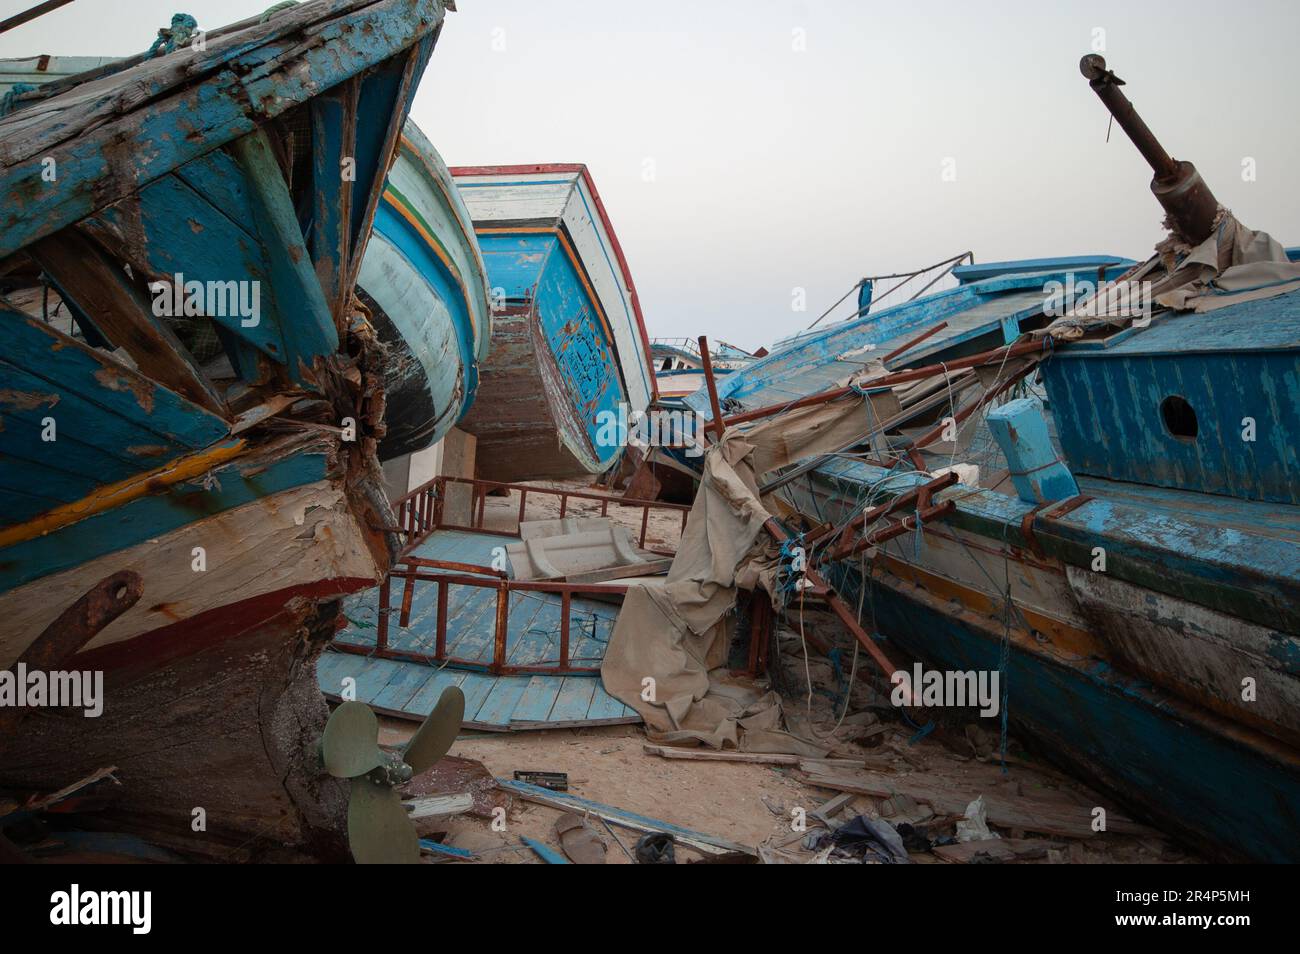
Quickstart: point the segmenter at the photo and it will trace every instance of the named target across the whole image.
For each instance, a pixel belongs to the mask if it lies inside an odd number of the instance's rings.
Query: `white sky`
[[[1117,128],[1106,145],[1107,114],[1076,69],[1099,27],[1105,31],[1105,55],[1143,116],[1173,155],[1194,161],[1217,196],[1249,226],[1269,231],[1286,245],[1300,244],[1300,133],[1292,100],[1300,5],[1293,2],[989,2],[873,3],[850,0],[706,0],[654,4],[638,0],[460,0],[461,12],[450,14],[412,114],[449,164],[579,161],[589,164],[629,260],[651,335],[709,335],[753,348],[803,328],[863,275],[910,269],[971,249],[978,260],[1097,253],[1145,256],[1159,236],[1160,209],[1148,191],[1150,172]],[[0,57],[36,54],[126,55],[144,49],[178,9],[211,28],[262,11],[272,0],[80,0],[0,38]],[[0,0],[0,17],[32,5],[36,0]],[[807,311],[792,311],[794,288],[806,289]],[[1244,157],[1255,159],[1256,181],[1242,181]],[[955,159],[956,181],[941,181],[944,159]],[[795,50],[796,29],[803,31],[806,50]]]

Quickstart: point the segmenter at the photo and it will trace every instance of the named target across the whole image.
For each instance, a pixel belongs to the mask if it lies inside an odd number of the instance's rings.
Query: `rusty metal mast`
[[[1172,227],[1185,240],[1194,246],[1211,235],[1219,204],[1192,163],[1175,159],[1169,155],[1120,89],[1126,83],[1106,67],[1105,58],[1096,54],[1088,54],[1080,60],[1080,70],[1098,96],[1153,170],[1152,192],[1167,212]]]

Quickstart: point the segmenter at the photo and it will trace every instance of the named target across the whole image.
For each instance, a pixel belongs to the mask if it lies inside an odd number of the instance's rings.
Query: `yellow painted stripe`
[[[157,468],[99,488],[81,500],[59,506],[25,523],[0,530],[0,549],[44,535],[96,514],[110,510],[183,481],[198,477],[238,456],[246,446],[245,440],[238,440],[176,459]]]
[[[1003,601],[972,587],[903,561],[883,551],[878,557],[882,566],[895,576],[919,587],[942,600],[955,601],[965,608],[983,617],[996,618],[1003,612]],[[1047,615],[1022,604],[1017,604],[1019,615],[1034,629],[1050,637],[1057,649],[1081,656],[1109,657],[1108,648],[1090,632],[1080,629],[1061,619]],[[1012,631],[1013,638],[1019,638],[1020,630],[1017,626]],[[1026,634],[1023,639],[1033,642]]]
[[[452,216],[466,241],[466,245],[473,250],[475,256],[480,259],[480,270],[485,271],[477,246],[477,242],[473,240],[473,233],[466,228],[459,215],[455,214],[456,203],[438,172],[408,138],[403,134],[400,138],[400,143],[424,169],[429,178],[443,195],[448,207],[453,212]]]
[[[384,201],[401,215],[417,232],[426,245],[447,268],[457,282],[466,306],[466,312],[471,323],[471,328],[474,338],[477,338],[477,326],[474,316],[474,308],[464,279],[456,265],[442,247],[428,231],[414,213],[386,190],[383,197]]]

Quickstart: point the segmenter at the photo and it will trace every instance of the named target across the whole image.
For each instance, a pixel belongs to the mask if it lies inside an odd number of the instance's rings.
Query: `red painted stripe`
[[[374,579],[346,577],[288,587],[216,608],[125,640],[90,649],[76,655],[68,667],[81,669],[149,671],[210,647],[234,639],[287,613],[285,606],[294,596],[312,600],[325,600],[376,586]]]

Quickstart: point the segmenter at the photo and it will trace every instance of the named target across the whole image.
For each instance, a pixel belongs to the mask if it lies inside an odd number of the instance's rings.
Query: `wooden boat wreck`
[[[315,658],[335,632],[338,599],[383,579],[399,546],[375,453],[384,432],[385,350],[353,291],[411,100],[444,20],[441,0],[319,0],[206,33],[206,42],[124,61],[26,93],[0,124],[0,325],[0,481],[6,498],[0,528],[0,665],[38,663],[47,670],[103,673],[103,709],[96,719],[66,708],[31,708],[0,740],[0,784],[17,791],[52,791],[109,767],[117,780],[105,804],[105,824],[125,825],[156,844],[229,859],[340,848],[346,789],[321,773],[317,748],[327,709],[315,685]]]
[[[623,441],[608,439],[611,421],[625,421],[648,407],[656,392],[649,344],[631,273],[588,169],[579,163],[455,168],[451,170],[474,222],[494,299],[493,343],[476,402],[459,426],[477,437],[477,476],[502,481],[599,473],[611,468],[622,452]]]
[[[862,626],[946,673],[997,672],[1003,688],[1001,722],[1047,757],[1103,786],[1139,814],[1220,858],[1296,862],[1300,854],[1300,505],[1300,254],[1245,228],[1217,203],[1190,163],[1173,161],[1133,111],[1100,57],[1086,57],[1082,71],[1156,172],[1152,188],[1168,214],[1172,234],[1145,263],[1111,259],[1012,262],[957,268],[958,287],[799,337],[770,356],[717,382],[715,400],[700,393],[685,400],[707,418],[725,401],[729,428],[825,402],[867,399],[868,417],[853,444],[766,476],[762,491],[780,496],[800,516],[787,522],[808,559],[850,603],[863,605]],[[1141,308],[1122,305],[1120,292],[1137,283]]]
[[[367,305],[371,321],[389,351],[384,376],[386,433],[378,448],[381,461],[420,450],[440,440],[473,404],[479,381],[479,364],[486,360],[491,338],[491,316],[484,266],[469,214],[444,162],[416,125],[408,120],[374,220],[374,228],[358,278],[358,297]]]
[[[656,338],[651,341],[652,362],[655,368],[657,397],[660,405],[677,406],[684,397],[697,391],[705,384],[704,370],[698,343],[688,338]],[[723,341],[718,341],[711,351],[711,364],[715,374],[722,376],[746,366],[758,357],[766,355],[765,349],[756,355]]]

